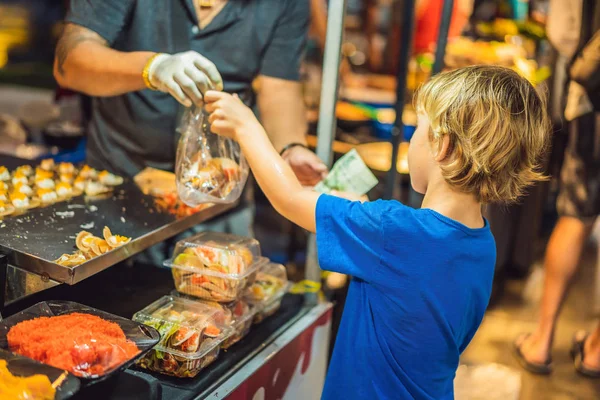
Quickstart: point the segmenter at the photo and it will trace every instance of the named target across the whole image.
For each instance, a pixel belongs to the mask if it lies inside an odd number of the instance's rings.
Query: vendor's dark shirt
[[[192,0],[72,0],[66,21],[91,29],[107,40],[111,48],[122,51],[151,51],[169,53],[191,50],[197,51],[214,63],[223,77],[225,90],[245,95],[247,103],[253,103],[251,84],[255,77],[262,75],[289,80],[298,80],[300,66],[309,20],[309,0],[230,0],[208,26],[200,30]],[[93,99],[91,121],[89,127],[87,157],[92,166],[131,176],[148,166],[168,170],[173,168],[176,145],[176,129],[181,111],[180,106],[169,94],[147,90],[111,97],[98,97]],[[173,7],[181,7],[180,1],[184,3],[183,20],[176,22],[185,26],[189,42],[182,44],[174,39],[182,26],[174,26]]]

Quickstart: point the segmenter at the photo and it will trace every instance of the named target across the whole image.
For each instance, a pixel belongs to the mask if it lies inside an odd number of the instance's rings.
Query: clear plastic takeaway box
[[[176,289],[180,293],[206,300],[227,303],[237,300],[242,294],[247,284],[251,283],[259,267],[268,261],[261,256],[259,243],[254,239],[219,233],[205,232],[180,241],[176,245],[172,258],[164,262],[164,265],[171,268]]]
[[[138,362],[141,367],[153,371],[177,377],[193,377],[217,358],[222,344],[232,334],[231,325],[233,321],[231,312],[223,307],[216,307],[206,303],[191,301],[177,296],[165,296],[135,314],[132,320],[155,328],[161,335],[161,340],[155,347]]]
[[[282,299],[289,287],[289,283],[286,270],[283,265],[274,263],[266,263],[258,271],[254,280],[245,291],[244,298],[249,304],[255,307],[257,311],[254,317],[254,323],[259,323],[266,318],[274,314],[280,308]]]
[[[240,299],[226,306],[231,311],[233,319],[232,328],[233,332],[222,344],[222,349],[227,349],[245,337],[249,333],[255,316],[257,311],[256,307],[253,306],[243,299]]]
[[[221,349],[227,349],[245,337],[249,332],[253,323],[253,319],[257,311],[256,307],[253,306],[243,299],[240,299],[230,303],[219,303],[212,301],[200,300],[191,296],[185,295],[173,290],[170,296],[179,297],[204,304],[214,307],[220,308],[231,314],[231,333],[227,339],[221,344]]]

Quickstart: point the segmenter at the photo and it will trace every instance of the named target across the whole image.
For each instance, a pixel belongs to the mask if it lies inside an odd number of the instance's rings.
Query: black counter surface
[[[275,315],[254,326],[246,338],[221,353],[218,359],[193,379],[179,379],[153,373],[149,373],[137,368],[127,370],[114,378],[91,386],[80,391],[73,399],[80,400],[92,400],[96,399],[111,400],[178,400],[201,399],[240,367],[248,359],[267,345],[269,337],[297,319],[303,314],[304,297],[289,294],[284,297],[281,308]],[[24,309],[40,301],[49,300],[70,300],[130,319],[133,314],[174,289],[170,270],[147,265],[135,264],[119,264],[73,286],[63,285],[42,292],[7,306],[3,315],[8,316]]]

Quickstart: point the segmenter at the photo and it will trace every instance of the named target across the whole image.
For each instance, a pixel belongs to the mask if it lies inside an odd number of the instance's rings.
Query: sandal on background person
[[[513,353],[522,368],[534,374],[543,375],[549,375],[552,371],[552,361],[550,356],[544,363],[531,362],[526,359],[521,350],[521,347],[525,340],[529,337],[530,333],[522,333],[517,337],[513,343]]]
[[[573,337],[573,341],[572,346],[570,353],[573,360],[576,371],[582,375],[589,378],[600,378],[600,369],[591,368],[586,366],[584,362],[585,356],[585,342],[589,335],[586,331],[581,330],[575,333]]]

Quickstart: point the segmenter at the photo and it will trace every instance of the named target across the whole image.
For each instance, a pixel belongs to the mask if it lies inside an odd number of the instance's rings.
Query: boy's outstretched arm
[[[211,114],[209,119],[214,133],[231,138],[238,141],[259,185],[275,209],[287,219],[312,232],[316,231],[315,213],[317,202],[320,194],[302,187],[291,168],[276,151],[263,128],[257,120],[251,110],[238,99],[226,93],[213,91],[205,93],[206,110]]]

